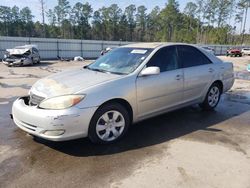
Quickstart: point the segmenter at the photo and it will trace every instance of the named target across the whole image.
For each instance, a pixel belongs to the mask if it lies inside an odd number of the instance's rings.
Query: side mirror
[[[160,68],[155,66],[151,66],[153,67],[148,67],[142,70],[140,74],[140,76],[142,76],[155,75],[160,74]]]

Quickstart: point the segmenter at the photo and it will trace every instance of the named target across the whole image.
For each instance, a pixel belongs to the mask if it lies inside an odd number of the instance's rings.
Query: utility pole
[[[243,26],[242,39],[241,44],[245,43],[244,42],[244,36],[245,32],[246,22],[248,11],[249,6],[250,8],[250,0],[248,0],[244,3],[246,3],[245,6],[246,11],[245,12],[244,22]]]
[[[45,26],[45,0],[38,0],[40,4],[42,18],[43,32],[43,37],[47,36],[46,35]]]

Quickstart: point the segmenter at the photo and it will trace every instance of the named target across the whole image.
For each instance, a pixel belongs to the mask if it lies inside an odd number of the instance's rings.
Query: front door
[[[144,76],[138,76],[136,86],[137,84],[137,98],[138,110],[139,118],[141,118],[152,115],[159,112],[171,107],[179,104],[182,102],[183,92],[183,71],[180,67],[177,60],[177,51],[175,46],[168,46],[158,50],[147,64],[146,67],[156,66],[160,68],[160,74],[156,75]]]

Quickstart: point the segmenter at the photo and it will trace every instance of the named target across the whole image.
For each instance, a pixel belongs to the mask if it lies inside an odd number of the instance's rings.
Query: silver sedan
[[[171,43],[139,43],[125,46],[115,49],[101,57],[91,64],[78,70],[68,71],[55,74],[40,80],[35,83],[30,90],[28,96],[18,98],[13,105],[12,112],[14,121],[18,127],[32,135],[55,141],[69,140],[84,137],[89,137],[92,142],[99,143],[110,143],[118,140],[125,134],[131,124],[148,118],[190,105],[199,104],[204,110],[211,110],[215,108],[219,102],[222,93],[230,89],[234,83],[233,64],[223,62],[212,54],[207,52],[203,49],[191,45]]]

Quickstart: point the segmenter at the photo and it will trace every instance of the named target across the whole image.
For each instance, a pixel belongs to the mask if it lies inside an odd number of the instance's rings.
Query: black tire
[[[131,120],[128,112],[125,107],[118,103],[109,103],[99,107],[99,108],[95,113],[92,118],[89,127],[88,136],[90,140],[94,143],[103,144],[109,144],[115,142],[123,137],[127,131],[130,125]],[[107,141],[100,138],[100,136],[98,136],[97,129],[96,129],[98,121],[101,121],[101,117],[106,113],[108,112],[113,113],[109,111],[116,111],[120,113],[123,117],[122,119],[124,120],[125,124],[125,125],[122,130],[120,135],[113,140]],[[112,131],[108,130],[111,132],[107,133],[113,137],[115,137],[115,136]],[[103,135],[108,131],[105,128],[105,132]],[[110,115],[112,114],[107,114]],[[100,134],[101,130],[99,133]]]
[[[198,105],[204,110],[213,110],[218,104],[219,103],[222,92],[222,88],[221,88],[220,84],[216,83],[213,83],[209,88],[205,98],[203,102],[200,104]],[[213,103],[213,106],[210,101],[209,103],[209,97],[210,93],[213,88],[217,88],[219,93],[218,94],[218,98],[217,102]]]
[[[41,59],[39,55],[39,58],[37,62],[37,64],[39,64]]]
[[[29,65],[34,65],[34,60],[32,56],[31,58],[31,64]]]

